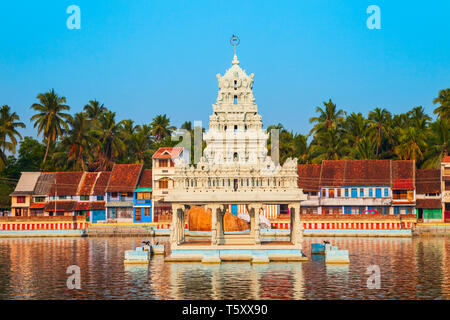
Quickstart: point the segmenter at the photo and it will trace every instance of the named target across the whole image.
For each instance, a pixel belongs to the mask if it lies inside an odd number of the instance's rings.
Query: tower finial
[[[239,64],[239,60],[237,58],[236,51],[236,47],[240,44],[240,40],[239,37],[233,34],[230,40],[230,44],[234,47],[234,55],[232,63],[233,65],[238,64]]]

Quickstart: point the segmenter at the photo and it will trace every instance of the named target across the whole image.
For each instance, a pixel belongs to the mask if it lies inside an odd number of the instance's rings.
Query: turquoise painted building
[[[153,221],[152,208],[152,188],[139,188],[135,190],[134,195],[133,219],[134,223],[149,223]]]
[[[144,169],[142,173],[137,187],[134,192],[133,201],[133,223],[146,223],[153,222],[153,216],[152,189],[152,169]]]

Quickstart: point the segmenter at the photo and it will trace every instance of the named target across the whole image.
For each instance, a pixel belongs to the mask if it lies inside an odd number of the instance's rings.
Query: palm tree
[[[295,134],[293,138],[294,150],[294,156],[297,157],[299,163],[309,163],[311,159],[310,160],[309,148],[307,140],[307,136],[300,134]]]
[[[186,121],[181,125],[181,129],[187,130],[188,132],[192,132],[193,130],[192,126],[192,122],[190,121]]]
[[[310,149],[312,159],[313,163],[319,163],[323,160],[338,160],[346,157],[350,150],[347,139],[343,138],[337,129],[332,129],[321,133],[317,135],[311,144]]]
[[[345,116],[345,112],[341,109],[337,110],[336,106],[330,98],[328,102],[323,102],[324,107],[325,105],[325,110],[320,107],[316,107],[315,111],[320,114],[319,116],[310,118],[310,123],[315,123],[314,127],[312,128],[311,133],[316,133],[321,132],[327,130],[338,129],[342,125]]]
[[[353,158],[358,159],[373,159],[375,156],[375,144],[376,144],[374,140],[366,136],[358,140],[352,150]]]
[[[104,170],[111,167],[114,160],[119,157],[121,153],[125,150],[125,144],[121,138],[121,129],[123,122],[116,123],[115,118],[115,112],[107,111],[99,118],[99,125],[93,129],[93,133],[96,138],[98,145],[98,153],[99,169]]]
[[[65,147],[69,149],[68,155],[68,159],[74,161],[75,165],[75,169],[79,169],[80,165],[83,171],[86,171],[85,161],[89,156],[89,152],[91,144],[94,140],[94,136],[90,134],[89,127],[88,117],[85,113],[79,112],[81,113],[77,113],[73,119],[69,120],[70,128],[66,136],[64,137],[62,142]]]
[[[344,123],[344,131],[345,136],[348,140],[351,146],[355,146],[359,141],[361,139],[367,135],[368,127],[368,122],[361,113],[356,113],[352,112],[346,119]]]
[[[92,120],[98,120],[100,117],[107,109],[102,103],[100,106],[100,102],[94,99],[95,100],[90,100],[89,103],[84,106],[84,110],[86,113],[88,118]]]
[[[170,136],[172,132],[176,129],[174,126],[170,126],[170,119],[168,119],[165,113],[164,115],[158,115],[155,117],[150,125],[151,127],[151,132],[153,136],[154,136],[156,141],[160,142],[164,139]]]
[[[382,144],[384,138],[390,139],[392,135],[391,124],[391,113],[385,109],[375,108],[374,111],[369,112],[368,119],[369,120],[370,136],[371,138],[375,139],[376,143],[376,155],[379,156],[379,150]]]
[[[417,106],[407,113],[408,116],[410,121],[410,124],[415,127],[422,130],[426,130],[428,126],[429,121],[433,120],[425,113],[423,106]]]
[[[0,109],[0,146],[1,150],[0,159],[0,168],[3,168],[6,163],[6,156],[5,151],[8,151],[14,153],[16,152],[17,140],[16,135],[21,141],[22,137],[21,135],[16,128],[25,128],[25,124],[21,122],[18,122],[21,118],[14,112],[11,113],[11,108],[7,105],[3,105]],[[11,141],[7,141],[8,138]]]
[[[151,148],[152,144],[151,133],[151,129],[149,125],[138,125],[136,128],[136,133],[132,136],[133,148],[135,151],[136,159],[136,163],[145,163],[146,161],[150,162],[151,156],[152,155]]]
[[[439,117],[444,118],[447,120],[450,120],[450,88],[446,88],[448,89],[441,90],[439,93],[438,97],[436,97],[433,101],[434,105],[435,104],[439,103],[441,105],[435,109],[434,113],[439,115]]]
[[[424,168],[439,168],[441,161],[442,157],[447,156],[450,151],[450,122],[444,118],[439,118],[431,124],[430,128],[430,132],[429,139],[427,143],[426,151],[424,156],[425,160],[422,166]]]
[[[30,107],[39,113],[37,113],[31,117],[30,121],[34,121],[34,128],[38,127],[38,135],[44,134],[42,135],[47,141],[47,145],[43,163],[46,161],[50,144],[56,142],[59,137],[63,135],[63,130],[70,130],[66,122],[70,120],[71,116],[63,111],[71,109],[66,103],[66,98],[55,93],[54,89],[52,89],[48,92],[38,94],[37,98],[40,103],[35,103]]]
[[[407,127],[400,130],[401,134],[399,138],[400,144],[395,147],[395,151],[398,156],[403,160],[414,160],[418,161],[423,159],[423,153],[426,148],[425,133],[421,130],[417,128],[413,127]]]

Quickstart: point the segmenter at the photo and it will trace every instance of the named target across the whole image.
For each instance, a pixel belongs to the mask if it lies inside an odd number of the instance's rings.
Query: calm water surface
[[[230,262],[219,265],[203,265],[199,263],[165,263],[162,256],[153,257],[148,266],[124,266],[123,261],[123,252],[140,245],[141,238],[102,238],[0,239],[0,299],[450,299],[450,238],[439,238],[388,239],[366,238],[305,238],[304,251],[311,259],[307,262],[273,263],[266,265],[252,265],[246,262],[235,263]],[[311,242],[320,242],[326,239],[341,248],[349,250],[351,263],[347,266],[325,266],[323,255],[311,258],[309,253]],[[66,270],[69,265],[78,265],[81,269],[81,290],[69,290],[66,285],[67,277]],[[366,270],[369,265],[379,265],[381,272],[381,289],[368,289]],[[166,242],[168,238],[160,238],[159,242]]]

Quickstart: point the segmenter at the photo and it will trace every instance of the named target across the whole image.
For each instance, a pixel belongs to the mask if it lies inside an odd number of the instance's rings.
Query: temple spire
[[[236,51],[236,47],[239,45],[240,41],[239,37],[233,34],[230,40],[230,44],[233,46],[234,50],[234,55],[232,63],[234,65],[239,65],[239,61],[237,57]]]

